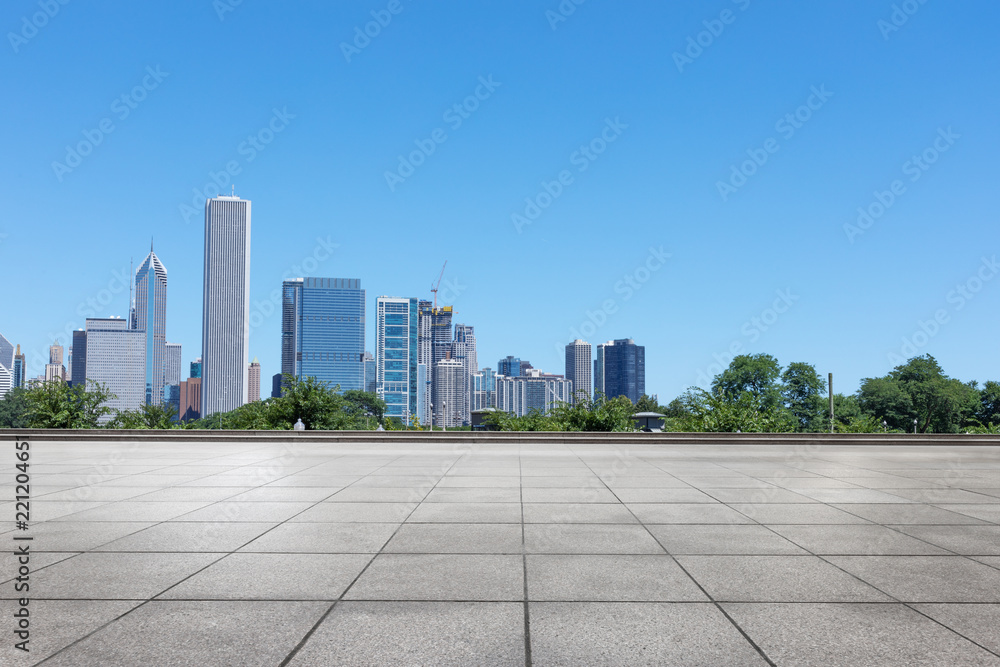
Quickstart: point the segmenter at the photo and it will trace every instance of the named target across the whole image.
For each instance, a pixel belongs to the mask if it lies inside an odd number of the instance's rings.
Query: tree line
[[[811,364],[796,361],[783,368],[771,354],[737,355],[725,370],[714,377],[709,390],[693,387],[664,406],[645,395],[634,406],[628,398],[598,396],[571,404],[554,404],[546,415],[536,410],[522,417],[496,411],[486,418],[491,429],[508,431],[632,431],[634,412],[657,412],[665,415],[665,431],[686,432],[803,433],[831,431],[826,383]],[[86,386],[56,381],[10,390],[0,402],[0,428],[55,428],[289,430],[299,418],[309,430],[423,429],[414,417],[407,424],[386,415],[386,404],[375,394],[356,390],[342,391],[310,377],[300,379],[285,375],[282,396],[250,403],[234,410],[178,424],[172,405],[146,405],[130,410],[115,411],[106,404],[112,396],[105,386],[88,381]],[[842,433],[1000,433],[1000,382],[964,382],[947,376],[932,355],[911,358],[882,377],[864,379],[855,394],[834,394],[833,430]]]

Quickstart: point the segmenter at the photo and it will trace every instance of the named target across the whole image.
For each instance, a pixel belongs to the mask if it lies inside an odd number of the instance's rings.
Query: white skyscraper
[[[471,424],[471,412],[473,408],[472,391],[472,376],[478,369],[476,339],[473,326],[461,324],[455,324],[454,337],[452,344],[451,358],[463,364],[463,371],[462,411],[460,415],[461,423],[466,425]]]
[[[0,398],[3,398],[8,391],[13,387],[15,350],[12,344],[0,333]]]
[[[573,402],[585,401],[590,397],[591,387],[591,344],[582,340],[578,339],[565,346],[565,378],[573,382]]]
[[[145,403],[146,353],[144,332],[128,328],[128,320],[120,318],[87,318],[85,322],[86,336],[85,379],[105,385],[114,397],[105,404],[116,410],[135,410]],[[110,419],[111,414],[101,418],[102,424]]]
[[[433,385],[433,400],[434,424],[443,427],[454,427],[463,425],[463,414],[467,393],[464,389],[467,383],[464,367],[460,361],[452,359],[441,359],[435,366],[435,381]]]
[[[251,201],[235,197],[221,196],[206,200],[203,299],[202,363],[202,416],[206,417],[216,412],[232,410],[247,403],[248,388],[249,306],[249,282]]]

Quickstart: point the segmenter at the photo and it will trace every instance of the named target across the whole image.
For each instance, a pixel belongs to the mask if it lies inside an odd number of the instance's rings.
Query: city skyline
[[[373,7],[308,3],[298,13],[244,2],[220,16],[208,5],[67,6],[27,41],[6,45],[3,79],[18,101],[2,111],[11,129],[0,171],[6,214],[0,224],[0,273],[6,286],[0,329],[25,354],[30,378],[44,373],[48,347],[56,340],[67,349],[87,317],[128,316],[129,265],[155,236],[157,253],[170,269],[169,338],[183,344],[185,365],[201,351],[202,209],[206,198],[233,193],[255,200],[257,217],[251,258],[249,359],[258,355],[266,378],[280,368],[280,282],[297,277],[351,276],[362,279],[369,294],[405,294],[427,299],[447,259],[437,305],[455,307],[455,320],[476,325],[481,360],[520,354],[548,372],[563,368],[566,343],[633,338],[646,346],[647,391],[667,400],[694,384],[704,386],[738,353],[767,353],[834,373],[836,390],[852,394],[862,378],[884,375],[906,357],[932,353],[953,376],[983,382],[1000,375],[995,336],[1000,300],[992,201],[1000,96],[991,84],[1000,58],[989,30],[1000,16],[996,3],[925,4],[900,27],[891,23],[894,2],[665,4],[581,5],[564,21],[549,21],[550,6],[515,1],[499,6],[410,6],[349,61],[339,47],[370,21]],[[36,2],[14,2],[0,20],[15,35],[39,8]],[[74,258],[72,273],[36,269],[40,254]],[[374,327],[367,327],[365,350],[375,352]],[[734,22],[718,25],[724,7]]]

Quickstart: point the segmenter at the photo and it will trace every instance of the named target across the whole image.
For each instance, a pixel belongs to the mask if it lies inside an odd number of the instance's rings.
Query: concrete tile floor
[[[5,555],[0,561],[0,665],[373,665],[406,664],[479,665],[1000,665],[1000,490],[1000,448],[650,446],[639,441],[626,447],[544,444],[426,445],[261,444],[32,443],[32,524],[27,534],[0,523]],[[13,536],[31,535],[31,653],[13,650],[10,630],[15,606]],[[0,477],[0,510],[13,513],[14,479]]]

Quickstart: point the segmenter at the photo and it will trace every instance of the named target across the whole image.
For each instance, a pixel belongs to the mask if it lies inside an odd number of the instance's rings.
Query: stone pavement
[[[31,528],[14,531],[13,443],[0,478],[3,553],[0,563],[0,665],[100,666],[119,665],[845,665],[1000,665],[1000,447],[650,446],[626,446],[555,444],[380,445],[224,443],[31,443]],[[30,654],[14,650],[16,561],[14,536],[30,536]]]

